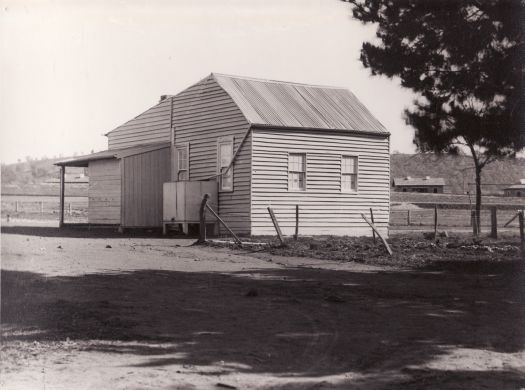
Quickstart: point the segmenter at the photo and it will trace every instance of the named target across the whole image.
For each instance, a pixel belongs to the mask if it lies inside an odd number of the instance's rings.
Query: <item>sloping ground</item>
[[[357,263],[281,256],[220,248],[188,247],[190,241],[119,236],[114,233],[3,225],[2,230],[2,329],[0,386],[4,389],[36,388],[157,389],[216,389],[221,388],[256,389],[424,389],[518,389],[525,386],[525,309],[522,303],[525,297],[523,265],[512,257],[486,256],[489,252],[480,250],[464,258],[461,247],[438,253],[441,259],[416,269],[369,266]],[[373,250],[362,248],[362,260]],[[413,252],[422,257],[429,247]]]
[[[472,158],[468,156],[450,156],[446,155],[440,156],[430,153],[426,154],[416,154],[412,155],[404,154],[391,154],[391,177],[404,177],[408,176],[417,177],[423,177],[427,176],[444,178],[446,182],[448,191],[457,194],[463,194],[467,189],[474,193],[475,188],[473,184],[475,181]],[[520,179],[525,178],[525,158],[518,158],[514,159],[506,159],[494,162],[485,167],[482,172],[482,192],[487,194],[494,193],[500,193],[503,187],[507,184],[511,184],[518,183]],[[501,184],[496,186],[491,184]],[[471,183],[470,187],[467,183]]]

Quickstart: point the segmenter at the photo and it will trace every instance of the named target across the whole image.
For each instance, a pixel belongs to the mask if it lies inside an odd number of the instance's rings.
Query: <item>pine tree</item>
[[[476,212],[478,227],[481,207],[481,172],[485,166],[496,159],[513,155],[524,146],[523,132],[525,103],[523,78],[524,28],[520,19],[525,16],[525,0],[350,0],[354,17],[364,23],[377,23],[377,42],[365,42],[362,47],[360,59],[373,75],[385,75],[390,78],[398,78],[402,86],[413,90],[418,96],[411,107],[407,108],[404,113],[406,121],[415,128],[414,142],[420,152],[453,153],[468,151],[472,156],[475,168],[476,192]]]

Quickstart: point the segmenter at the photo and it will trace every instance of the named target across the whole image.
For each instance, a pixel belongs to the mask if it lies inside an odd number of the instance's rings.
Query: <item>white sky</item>
[[[409,91],[401,89],[396,81],[371,76],[358,60],[362,41],[373,38],[375,27],[363,25],[352,19],[349,4],[336,0],[212,0],[148,1],[144,0],[98,1],[52,1],[0,0],[0,161],[9,163],[30,156],[35,157],[80,154],[105,149],[108,141],[102,135],[154,105],[162,94],[175,94],[213,72],[316,84],[348,87],[391,132],[391,151],[414,152],[412,141],[413,132],[402,120],[402,110],[410,104],[413,97]]]

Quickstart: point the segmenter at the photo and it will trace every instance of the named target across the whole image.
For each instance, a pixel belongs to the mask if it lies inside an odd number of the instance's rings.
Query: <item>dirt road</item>
[[[453,260],[440,263],[440,268],[399,269],[303,258],[287,258],[225,249],[188,246],[194,241],[145,237],[124,237],[111,233],[80,231],[59,231],[43,224],[39,226],[2,226],[2,331],[0,388],[5,389],[222,389],[234,386],[239,389],[380,389],[444,388],[449,389],[519,389],[525,387],[525,327],[523,266],[515,262],[485,263],[463,262],[460,270]]]

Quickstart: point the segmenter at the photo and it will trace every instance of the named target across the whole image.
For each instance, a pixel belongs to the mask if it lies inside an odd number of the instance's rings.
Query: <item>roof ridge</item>
[[[219,76],[226,77],[233,79],[237,79],[254,81],[270,83],[294,85],[307,87],[318,88],[345,90],[349,91],[349,89],[345,87],[336,86],[332,86],[312,84],[294,82],[288,81],[268,79],[252,77],[235,75],[220,73],[212,72],[211,74],[215,79],[215,76]]]

